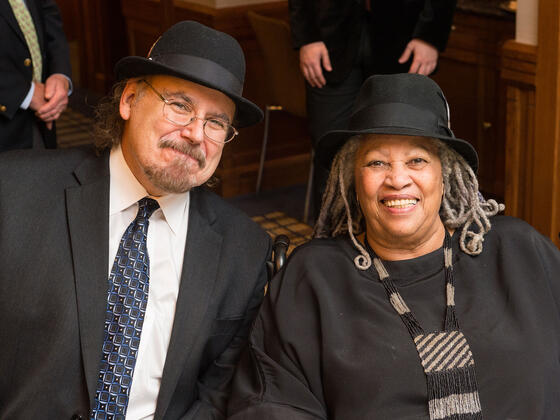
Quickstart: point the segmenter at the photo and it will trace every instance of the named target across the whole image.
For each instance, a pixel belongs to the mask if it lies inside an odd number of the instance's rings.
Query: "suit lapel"
[[[204,191],[196,187],[191,193],[189,215],[189,222],[181,280],[171,338],[164,368],[155,416],[156,420],[163,418],[168,407],[179,378],[186,368],[192,344],[195,341],[207,310],[211,295],[216,279],[223,239],[221,234],[212,229],[212,225],[215,220],[215,215],[212,209],[205,205]],[[189,366],[189,369],[198,370],[200,366]]]
[[[17,33],[23,43],[27,48],[27,44],[24,37],[23,33],[20,28],[16,18],[10,5],[7,0],[2,0],[0,3],[0,16],[2,16],[13,30]]]
[[[70,234],[75,280],[76,284],[81,346],[86,379],[90,400],[94,396],[98,374],[103,340],[103,328],[106,308],[108,261],[109,170],[108,171],[108,155],[103,158],[87,158],[76,170],[74,174],[79,182],[79,186],[66,189],[67,216]]]

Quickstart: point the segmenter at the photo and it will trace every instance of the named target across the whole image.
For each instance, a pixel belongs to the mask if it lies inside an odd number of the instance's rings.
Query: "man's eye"
[[[188,113],[192,112],[192,110],[189,105],[183,102],[170,102],[169,104],[175,112],[182,113]]]
[[[227,123],[221,120],[217,119],[209,119],[207,120],[207,124],[211,129],[218,130],[223,130],[227,129]]]

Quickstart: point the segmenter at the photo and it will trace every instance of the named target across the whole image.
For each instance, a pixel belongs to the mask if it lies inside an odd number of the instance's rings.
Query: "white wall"
[[[538,41],[538,0],[517,0],[516,31],[516,41],[524,44],[537,45]]]

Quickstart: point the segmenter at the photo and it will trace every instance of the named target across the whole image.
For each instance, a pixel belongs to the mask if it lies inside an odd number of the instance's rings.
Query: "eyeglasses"
[[[217,143],[224,144],[229,142],[234,139],[238,132],[230,123],[218,118],[200,118],[196,116],[192,105],[185,101],[173,98],[167,99],[146,80],[142,79],[141,81],[146,83],[163,102],[163,116],[170,122],[179,126],[186,126],[197,120],[203,121],[203,132],[209,139]]]

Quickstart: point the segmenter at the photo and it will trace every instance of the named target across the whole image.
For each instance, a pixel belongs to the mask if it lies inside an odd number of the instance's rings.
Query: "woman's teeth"
[[[399,199],[395,200],[384,200],[383,202],[385,206],[392,208],[404,208],[412,206],[416,204],[418,200],[416,199]]]

